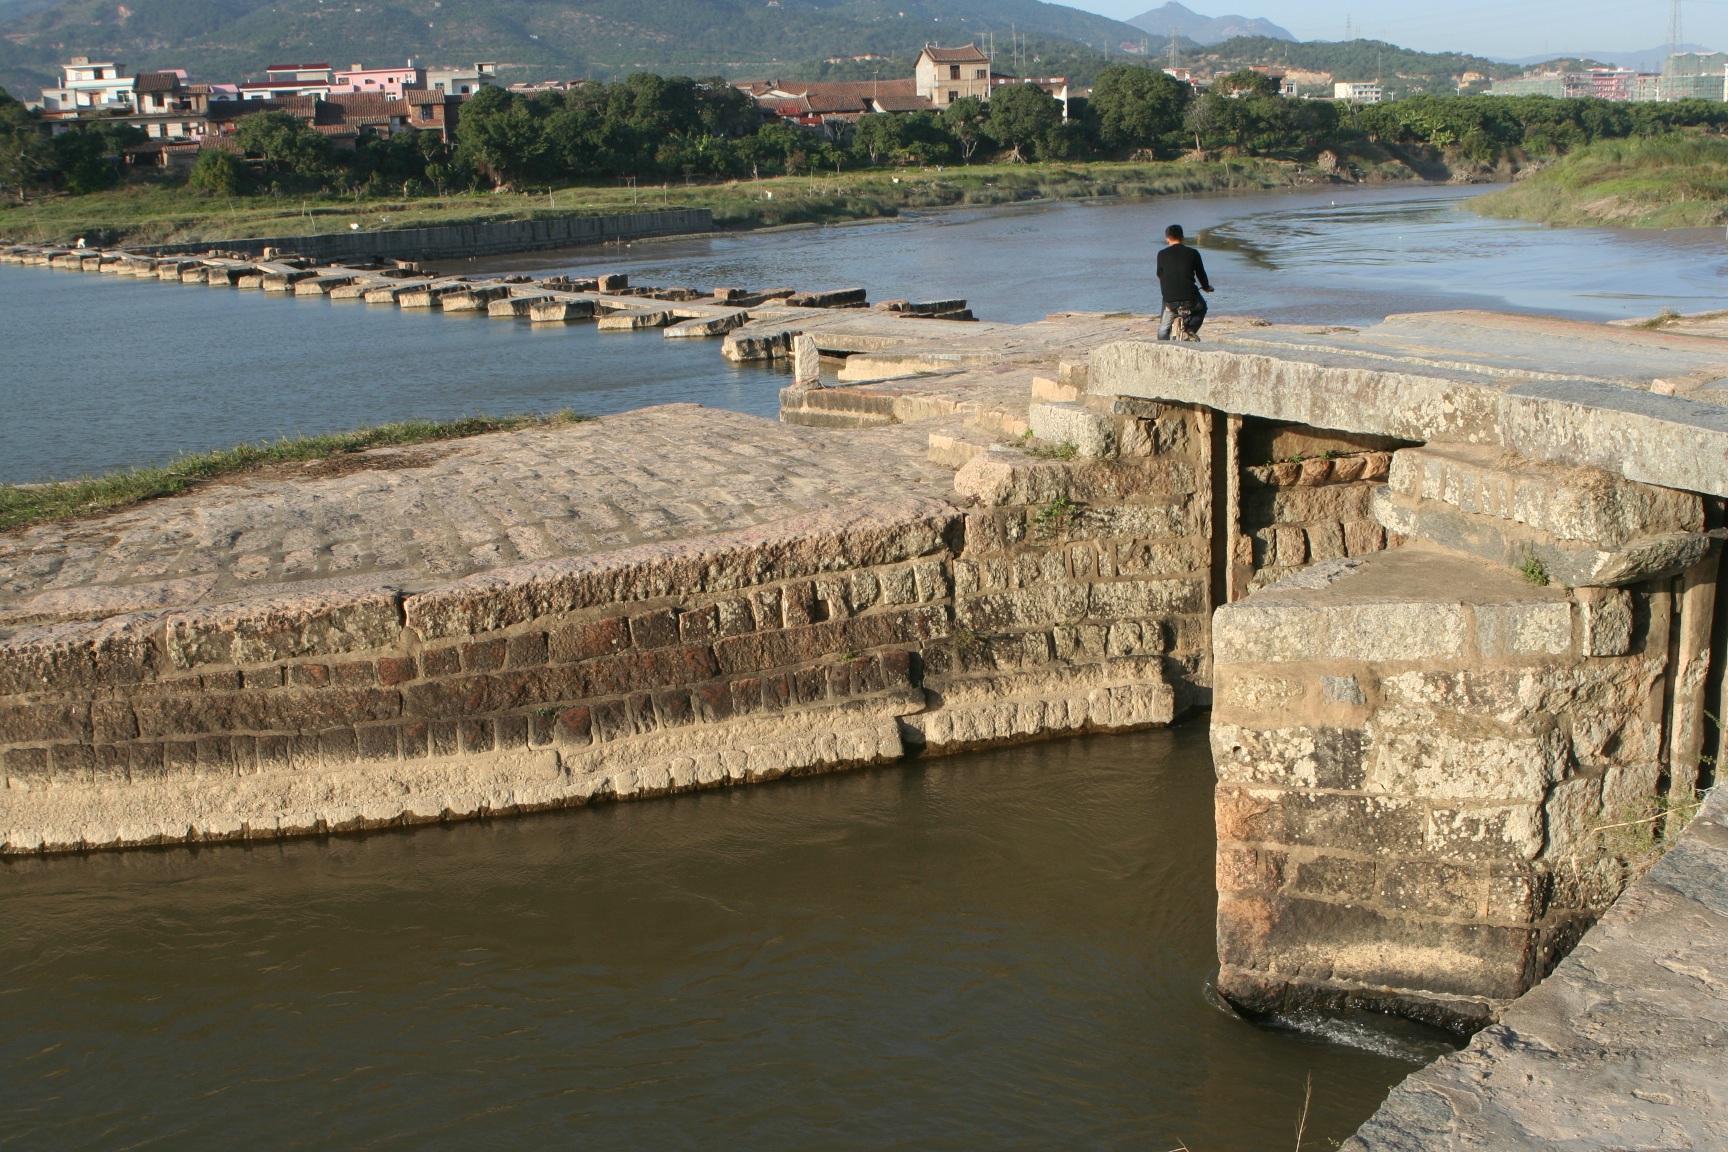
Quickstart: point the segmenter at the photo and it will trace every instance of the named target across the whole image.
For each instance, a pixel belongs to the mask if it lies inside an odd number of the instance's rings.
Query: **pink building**
[[[426,89],[426,72],[410,61],[404,66],[393,68],[368,69],[357,63],[349,70],[336,72],[333,92],[350,94],[381,93],[399,100],[406,91],[417,91]]]
[[[1635,69],[1621,68],[1600,68],[1591,70],[1591,95],[1603,99],[1614,101],[1632,101],[1636,95],[1635,90],[1639,74]]]

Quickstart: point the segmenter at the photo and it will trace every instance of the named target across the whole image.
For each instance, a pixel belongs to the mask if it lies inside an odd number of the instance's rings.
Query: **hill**
[[[1380,81],[1392,96],[1399,97],[1425,93],[1438,94],[1454,91],[1455,79],[1470,71],[1495,79],[1522,75],[1523,68],[1482,57],[1460,53],[1424,53],[1376,40],[1294,42],[1258,36],[1239,37],[1204,47],[1200,54],[1183,57],[1184,66],[1202,65],[1216,72],[1253,64],[1264,64],[1282,68],[1332,73],[1338,81]]]
[[[1081,55],[1144,39],[1140,30],[1118,21],[1038,0],[783,0],[772,6],[760,0],[223,0],[65,0],[31,12],[37,0],[0,0],[0,17],[20,13],[0,24],[0,84],[29,95],[53,77],[55,65],[74,53],[108,57],[138,69],[185,67],[201,79],[259,78],[267,64],[300,60],[383,65],[408,57],[448,65],[497,60],[506,80],[564,77],[605,78],[636,70],[752,77],[813,60],[871,54],[911,57],[927,42],[959,44],[994,36],[998,56],[1007,61],[1014,35],[1026,45],[1025,63],[1048,52]]]
[[[1263,18],[1249,18],[1237,15],[1207,17],[1194,12],[1175,0],[1170,0],[1161,7],[1131,19],[1128,23],[1155,36],[1168,38],[1172,32],[1200,44],[1209,45],[1237,37],[1260,36],[1283,40],[1295,40],[1294,36],[1285,29]]]

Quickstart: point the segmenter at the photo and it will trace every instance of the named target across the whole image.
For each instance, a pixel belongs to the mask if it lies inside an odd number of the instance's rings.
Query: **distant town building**
[[[991,92],[1006,86],[1024,84],[1038,87],[1056,99],[1062,106],[1064,120],[1068,119],[1070,91],[1067,79],[1063,77],[1016,77],[992,73],[991,78]]]
[[[1660,99],[1666,101],[1690,99],[1724,100],[1728,93],[1724,83],[1728,81],[1728,53],[1680,53],[1666,56],[1658,88]]]
[[[379,93],[399,99],[407,91],[427,88],[425,69],[417,67],[411,59],[401,68],[366,69],[362,64],[354,64],[350,70],[336,72],[334,78],[336,84],[332,92],[346,94]]]
[[[428,69],[425,74],[425,85],[428,90],[442,92],[451,95],[472,95],[484,87],[497,85],[496,64],[491,62],[481,62],[468,69]]]
[[[943,108],[964,97],[975,97],[988,101],[993,86],[990,58],[973,43],[959,48],[948,48],[926,45],[915,63],[915,93],[937,108]]]
[[[1639,73],[1635,69],[1623,68],[1600,68],[1590,70],[1591,94],[1597,98],[1620,102],[1634,101]]]
[[[266,81],[242,83],[238,86],[242,100],[251,101],[281,100],[296,97],[309,97],[322,98],[328,96],[336,84],[334,71],[328,63],[274,65],[266,67]]]
[[[1383,95],[1382,86],[1377,82],[1334,82],[1334,99],[1351,103],[1366,104],[1376,104],[1382,101]]]
[[[1587,71],[1527,73],[1520,77],[1495,81],[1490,90],[1490,95],[1513,96],[1541,95],[1556,98],[1576,98],[1594,95],[1593,74]]]
[[[42,90],[41,109],[48,112],[62,112],[86,109],[109,111],[132,107],[133,79],[125,75],[124,65],[113,62],[95,62],[84,56],[74,56],[62,69],[62,78],[59,87]]]

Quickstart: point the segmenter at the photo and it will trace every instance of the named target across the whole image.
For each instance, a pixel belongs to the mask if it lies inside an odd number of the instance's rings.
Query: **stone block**
[[[1465,919],[1479,918],[1485,911],[1485,876],[1480,868],[1427,860],[1399,860],[1387,864],[1381,872],[1378,890],[1378,903],[1388,910]]]
[[[174,667],[188,669],[207,664],[260,664],[305,656],[355,652],[392,646],[400,635],[401,619],[398,594],[391,588],[344,593],[310,594],[169,612],[164,622],[164,647]]]
[[[506,667],[512,669],[534,668],[543,666],[548,662],[549,646],[547,634],[542,631],[535,631],[508,638],[507,645]]]
[[[608,655],[624,650],[630,645],[629,626],[624,617],[614,616],[597,620],[566,625],[553,629],[549,634],[549,659],[555,663],[572,663]]]
[[[1571,604],[1565,600],[1548,602],[1510,605],[1481,605],[1475,608],[1476,638],[1479,651],[1486,658],[1569,654],[1572,643]]]
[[[1368,903],[1378,896],[1377,874],[1379,866],[1373,860],[1362,860],[1332,855],[1319,854],[1294,865],[1290,888],[1292,892],[1320,898]]]
[[[1029,421],[1032,432],[1037,439],[1053,444],[1072,443],[1080,457],[1108,457],[1116,454],[1119,444],[1115,420],[1076,403],[1054,403],[1033,403],[1029,410]]]
[[[1680,532],[1641,536],[1607,550],[1587,542],[1560,541],[1548,534],[1508,521],[1462,512],[1438,500],[1413,500],[1383,490],[1375,496],[1374,513],[1381,524],[1398,535],[1425,540],[1514,569],[1533,561],[1540,564],[1550,581],[1570,587],[1627,585],[1682,572],[1719,548],[1719,538],[1702,532]]]
[[[1597,657],[1624,656],[1631,652],[1634,618],[1631,594],[1623,589],[1599,587],[1579,588],[1575,594],[1582,623],[1582,655]]]
[[[644,649],[667,647],[679,643],[679,627],[676,613],[670,609],[662,609],[629,617],[630,642],[637,648]]]
[[[1233,844],[1220,847],[1216,861],[1216,887],[1219,892],[1275,892],[1284,885],[1287,856],[1283,852],[1251,848]]]
[[[1242,784],[1274,784],[1286,787],[1359,791],[1365,785],[1364,734],[1358,729],[1323,726],[1299,726],[1259,729],[1215,718],[1211,733],[1215,767],[1219,781]]]
[[[1437,444],[1401,450],[1394,455],[1388,486],[1393,493],[1413,499],[1438,501],[1468,514],[1517,523],[1563,541],[1573,541],[1612,551],[1644,536],[1702,531],[1705,527],[1702,500],[1694,493],[1628,481],[1617,473],[1594,467],[1570,467],[1515,457],[1494,446]]]

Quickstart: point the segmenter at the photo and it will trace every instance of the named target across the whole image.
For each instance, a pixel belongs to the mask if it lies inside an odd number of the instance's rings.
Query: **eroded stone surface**
[[[1702,1150],[1728,1147],[1728,982],[1721,942],[1728,937],[1728,795],[1712,798],[1673,849],[1626,892],[1545,980],[1474,1037],[1468,1048],[1408,1077],[1344,1148],[1349,1152],[1556,1152],[1618,1152],[1625,1149]]]

